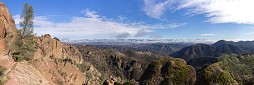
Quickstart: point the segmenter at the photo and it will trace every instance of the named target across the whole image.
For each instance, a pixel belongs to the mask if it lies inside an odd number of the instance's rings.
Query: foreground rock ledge
[[[140,80],[140,84],[143,85],[194,85],[194,84],[196,80],[196,74],[195,69],[191,66],[187,65],[185,61],[183,59],[173,58],[166,58],[164,59],[155,61],[149,64],[145,71]]]

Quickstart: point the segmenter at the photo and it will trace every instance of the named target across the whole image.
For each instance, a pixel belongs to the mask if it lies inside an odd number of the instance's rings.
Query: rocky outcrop
[[[143,74],[144,68],[142,68],[142,64],[139,62],[135,60],[133,60],[129,62],[128,61],[127,65],[126,65],[124,70],[125,70],[126,75],[128,79],[132,79],[139,80],[142,74]],[[143,66],[145,66],[144,64]]]
[[[88,62],[83,62],[83,63],[78,65],[78,66],[82,73],[83,72],[85,74],[86,80],[85,84],[90,85],[98,85],[102,84],[103,80],[102,73],[99,72],[93,65]]]
[[[238,85],[237,84],[236,80],[234,80],[230,73],[227,71],[222,69],[221,66],[222,62],[218,62],[208,66],[208,67],[204,69],[201,75],[199,76],[198,80],[199,81],[195,83],[198,85],[229,85],[234,84]]]
[[[79,64],[83,62],[82,56],[75,47],[74,47],[70,45],[64,44],[61,42],[56,38],[53,38],[53,40],[49,34],[47,34],[42,37],[39,37],[37,40],[38,45],[38,49],[36,50],[35,55],[31,62],[31,63],[47,80],[52,83],[57,84],[65,84],[63,85],[69,84],[67,85],[72,84],[77,85],[84,84],[86,81],[86,74],[81,72],[77,66],[75,65],[78,64]]]
[[[17,30],[15,25],[15,21],[13,20],[12,16],[9,12],[5,5],[1,2],[0,3],[0,55],[7,55],[9,51],[9,48],[8,48],[12,42],[13,38],[17,34]]]
[[[167,59],[158,60],[151,63],[148,66],[140,79],[140,84],[143,85],[194,85],[194,84],[196,80],[196,74],[195,69],[191,66],[187,65],[185,61],[183,59],[171,58],[165,58]]]
[[[62,43],[58,40],[56,39],[52,39],[48,34],[43,37],[38,38],[37,42],[38,46],[34,56],[33,59],[28,62],[24,61],[20,62],[14,62],[13,60],[13,64],[9,67],[9,71],[4,74],[9,77],[9,79],[6,83],[6,85],[22,84],[27,85],[37,85],[35,84],[48,85],[77,85],[86,84],[86,73],[81,72],[79,68],[75,65],[80,63],[84,62],[83,61],[82,57],[76,48]]]
[[[37,51],[36,51],[34,59],[37,59],[42,57],[58,59],[63,59],[61,60],[67,59],[72,60],[72,64],[73,63],[79,64],[83,62],[82,56],[77,48],[73,46],[66,44],[63,43],[56,38],[53,38],[53,40],[49,34],[45,34],[43,37],[39,37],[37,40],[38,46],[39,44]]]
[[[6,75],[10,77],[10,79],[5,83],[10,85],[20,83],[21,83],[22,85],[25,80],[26,81],[30,81],[25,83],[24,84],[28,84],[32,85],[36,84],[49,85],[47,84],[60,85],[79,85],[83,84],[94,85],[102,84],[99,78],[101,76],[97,69],[93,67],[93,65],[86,61],[86,63],[83,59],[81,54],[77,48],[73,46],[60,42],[57,38],[53,38],[48,34],[47,34],[42,37],[37,37],[37,42],[38,46],[33,58],[28,62],[23,61],[21,62],[14,62],[15,66],[14,64],[10,69],[10,70]],[[86,70],[81,71],[81,68],[86,68]],[[85,62],[87,66],[83,67]],[[24,81],[21,82],[22,78]]]

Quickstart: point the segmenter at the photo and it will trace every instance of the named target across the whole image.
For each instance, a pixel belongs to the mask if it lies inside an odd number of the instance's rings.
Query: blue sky
[[[218,40],[222,39],[231,40],[254,40],[254,15],[253,8],[254,0],[180,0],[109,0],[40,0],[1,0],[8,8],[16,22],[17,28],[20,20],[19,16],[20,16],[24,2],[33,6],[34,10],[35,18],[34,20],[35,24],[34,30],[37,35],[50,34],[61,39],[69,39],[74,40],[79,39],[83,39],[122,38],[130,38],[151,39],[158,38],[181,39],[199,39]]]

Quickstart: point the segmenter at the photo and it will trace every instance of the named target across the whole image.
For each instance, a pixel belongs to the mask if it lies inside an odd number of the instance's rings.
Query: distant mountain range
[[[187,61],[188,61],[193,58],[208,57],[216,58],[217,57],[223,54],[239,54],[250,53],[254,51],[254,41],[242,41],[236,42],[230,41],[220,40],[214,43],[214,42],[208,40],[202,39],[191,40],[177,39],[90,39],[84,39],[86,40],[69,41],[65,43],[67,43],[83,45],[94,46],[98,48],[109,49],[115,49],[121,51],[131,50],[136,51],[152,51],[159,52],[165,55],[169,55],[177,58],[181,58]],[[198,43],[203,43],[201,44]]]
[[[221,40],[211,45],[203,44],[199,44],[188,46],[182,49],[171,54],[169,55],[176,58],[181,58],[185,60],[188,64],[193,66],[196,70],[203,70],[201,69],[209,65],[218,61],[217,58],[225,54],[240,54],[253,53],[254,51],[254,41],[241,41],[237,42]]]
[[[121,45],[86,45],[88,46],[92,46],[103,49],[114,49],[120,51],[132,50],[133,51],[146,51],[155,52],[167,55],[182,49],[183,48],[190,45],[194,45],[193,44],[183,43],[177,43],[173,44],[172,42],[172,44],[168,43],[140,43],[138,44],[139,43],[135,44]]]
[[[221,40],[211,45],[203,44],[199,44],[186,47],[178,51],[171,54],[170,55],[178,58],[182,58],[188,61],[193,58],[206,57],[217,57],[223,54],[241,54],[254,52],[254,41],[241,41],[237,42]]]
[[[213,42],[213,41],[202,39],[193,39],[195,40],[187,39],[85,39],[83,40],[65,41],[65,43],[82,45],[85,46],[94,46],[98,48],[107,49],[114,49],[120,51],[132,50],[135,51],[147,51],[156,52],[164,55],[168,55],[181,49],[188,46],[193,45],[200,43],[212,44]]]
[[[235,42],[231,41],[219,40],[221,41],[218,41],[212,45],[215,46],[219,46],[224,44],[228,44],[237,46],[244,50],[246,52],[254,52],[254,41],[243,41]]]
[[[92,45],[123,45],[134,44],[132,43],[136,44],[139,43],[137,44],[144,43],[200,43],[211,44],[215,42],[211,40],[201,39],[84,39],[82,40],[66,40],[62,42],[64,42],[73,44],[77,44]]]

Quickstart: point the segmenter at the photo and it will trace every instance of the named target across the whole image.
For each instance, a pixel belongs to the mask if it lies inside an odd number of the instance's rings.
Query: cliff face
[[[14,64],[14,63],[13,59],[9,56],[8,55],[10,43],[12,43],[13,38],[17,32],[17,31],[14,20],[13,20],[11,15],[5,5],[1,2],[0,3],[0,62],[1,66],[6,67],[4,68],[9,68],[13,66]]]
[[[9,12],[5,5],[1,2],[0,3],[0,53],[3,57],[3,55],[7,55],[8,52],[8,48],[10,44],[12,41],[11,37],[12,38],[13,38],[17,32],[16,25],[15,27],[15,22],[12,18],[12,16]]]

